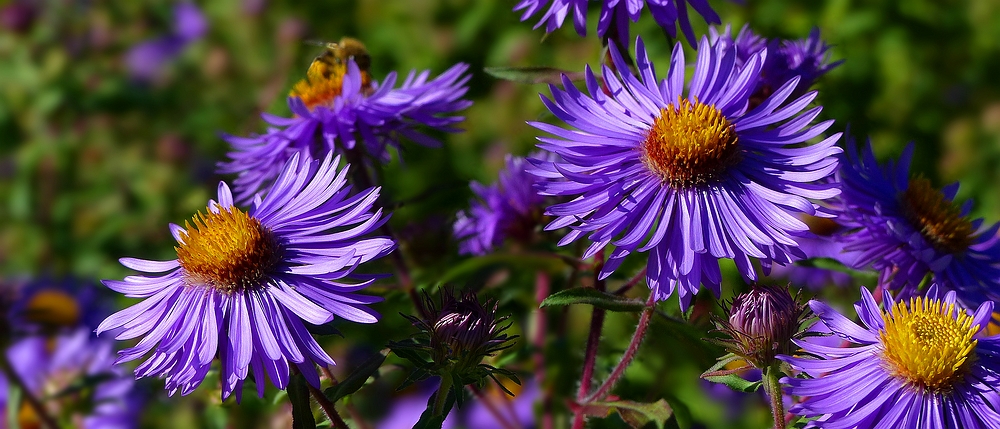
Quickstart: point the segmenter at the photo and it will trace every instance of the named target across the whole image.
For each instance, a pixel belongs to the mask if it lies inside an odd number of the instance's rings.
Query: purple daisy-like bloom
[[[259,394],[264,395],[265,377],[282,390],[288,383],[290,364],[294,364],[312,385],[320,386],[314,364],[331,365],[335,363],[311,336],[306,326],[326,324],[336,316],[358,323],[376,323],[379,315],[367,307],[381,299],[355,293],[372,283],[376,276],[352,273],[361,264],[386,255],[395,248],[390,238],[360,238],[381,226],[387,220],[380,209],[372,213],[380,188],[371,188],[352,196],[347,181],[347,167],[337,172],[338,159],[328,155],[322,163],[294,154],[265,197],[257,196],[247,212],[235,207],[229,187],[223,182],[219,184],[218,201],[209,201],[207,214],[198,213],[185,227],[171,224],[170,229],[177,242],[177,260],[151,261],[129,258],[119,260],[126,267],[148,273],[167,273],[156,277],[130,276],[121,281],[103,281],[111,289],[142,301],[109,317],[98,327],[98,333],[121,328],[116,338],[122,340],[145,336],[137,345],[121,352],[119,361],[130,361],[151,353],[150,357],[136,369],[136,377],[164,376],[168,392],[187,394],[201,383],[217,354],[221,362],[222,399],[235,391],[239,400],[248,371],[253,371]]]
[[[74,328],[81,325],[92,329],[96,328],[102,319],[111,313],[111,308],[94,284],[70,278],[58,280],[42,278],[11,286],[12,302],[8,316],[15,331],[19,332],[36,333],[40,330],[57,330],[61,328]]]
[[[614,39],[620,48],[626,48],[629,42],[629,22],[637,22],[644,8],[648,8],[656,23],[660,26],[672,37],[676,37],[678,25],[687,39],[693,43],[696,38],[688,16],[688,4],[710,24],[721,24],[721,20],[717,13],[712,9],[707,0],[601,0],[601,10],[597,29],[599,38],[605,38],[609,31],[615,32],[607,37]],[[523,10],[520,21],[527,20],[543,9],[547,9],[534,28],[545,26],[547,34],[561,27],[567,16],[572,14],[575,29],[580,36],[586,36],[586,19],[588,0],[522,0],[512,9],[516,11]]]
[[[36,397],[45,398],[47,402],[60,402],[59,410],[73,415],[61,416],[72,422],[74,427],[89,429],[124,429],[137,427],[143,398],[134,389],[134,381],[124,369],[113,365],[115,356],[112,342],[98,339],[88,329],[79,328],[51,338],[43,336],[29,336],[14,343],[5,352],[13,370],[24,382],[26,386]],[[39,423],[34,411],[27,411],[19,413],[21,427],[36,427]],[[8,381],[0,373],[0,409],[7,409]]]
[[[897,301],[886,291],[883,295],[884,309],[880,309],[871,293],[862,287],[862,300],[854,306],[862,325],[855,323],[822,302],[811,301],[810,306],[826,326],[839,336],[858,347],[830,347],[804,340],[796,342],[809,357],[780,357],[793,367],[812,378],[782,378],[789,394],[805,398],[789,410],[795,414],[819,418],[807,424],[807,428],[820,427],[827,429],[898,428],[940,428],[971,429],[1000,428],[1000,394],[996,387],[1000,381],[1000,336],[983,337],[993,306],[993,302],[985,302],[974,312],[967,311],[956,303],[956,294],[952,290],[940,298],[937,286],[931,286],[926,296]]]
[[[369,157],[381,162],[389,161],[389,147],[399,150],[399,142],[404,138],[425,146],[438,146],[440,142],[422,132],[421,127],[448,132],[459,131],[452,126],[464,118],[453,113],[468,107],[472,102],[462,98],[468,90],[468,64],[458,63],[436,78],[430,79],[430,71],[411,71],[400,86],[396,88],[396,73],[392,72],[381,82],[373,81],[367,69],[368,58],[366,54],[363,59],[323,60],[320,56],[311,65],[307,77],[297,84],[288,98],[288,105],[294,116],[289,119],[264,113],[263,119],[272,125],[265,134],[247,137],[224,136],[234,150],[227,155],[231,160],[219,164],[218,171],[225,174],[239,174],[234,183],[237,201],[247,201],[257,192],[261,191],[277,177],[281,167],[292,155],[299,153],[319,158],[329,152],[346,153],[361,145],[359,150]]]
[[[859,155],[853,141],[848,142],[847,162],[842,163],[839,173],[843,188],[837,221],[849,229],[839,238],[844,241],[846,250],[859,252],[855,267],[870,266],[879,271],[881,283],[905,296],[919,293],[917,289],[926,276],[930,275],[933,281],[948,290],[955,290],[964,305],[971,307],[988,300],[1000,303],[1000,293],[996,286],[1000,273],[1000,239],[997,234],[1000,222],[987,227],[981,218],[972,220],[967,217],[971,209],[971,200],[959,205],[953,201],[958,189],[957,182],[940,190],[934,189],[926,178],[909,176],[909,167],[913,152],[912,143],[907,147],[898,161],[881,165],[875,160],[870,141]]]
[[[557,216],[545,229],[573,228],[558,244],[564,245],[590,233],[586,259],[610,244],[615,246],[599,276],[606,278],[632,253],[649,251],[646,280],[658,299],[665,299],[677,289],[682,307],[686,307],[703,282],[717,295],[721,292],[720,258],[732,258],[745,278],[758,279],[750,258],[758,259],[767,272],[772,262],[787,263],[794,257],[804,257],[797,249],[796,235],[809,229],[795,214],[822,214],[822,207],[812,201],[835,197],[839,191],[828,179],[837,168],[838,133],[815,144],[805,144],[828,129],[833,120],[811,125],[822,107],[806,108],[817,95],[814,91],[788,103],[787,99],[799,80],[791,79],[757,107],[747,110],[749,99],[767,53],[754,54],[742,69],[735,66],[736,49],[711,44],[703,37],[689,88],[685,89],[685,61],[681,44],[675,45],[667,80],[658,80],[639,38],[636,51],[639,76],[614,73],[605,65],[602,78],[612,96],[606,95],[589,67],[585,75],[589,95],[580,91],[564,76],[564,90],[551,85],[552,99],[541,97],[550,112],[576,129],[565,129],[540,122],[532,125],[559,138],[540,138],[539,148],[559,154],[561,161],[533,160],[533,173],[549,180],[539,184],[540,193],[575,199],[548,207],[546,214]],[[610,50],[618,70],[630,70],[615,49]]]
[[[739,68],[747,63],[753,55],[766,49],[768,53],[763,65],[758,83],[751,98],[752,107],[762,102],[777,89],[793,78],[799,78],[798,85],[789,97],[793,99],[807,92],[817,79],[843,62],[843,60],[830,63],[829,52],[830,47],[820,37],[818,28],[814,28],[807,39],[792,40],[767,39],[754,33],[748,25],[744,25],[735,37],[731,36],[731,28],[727,25],[721,33],[714,27],[709,28],[709,37],[712,43],[735,45],[737,51],[736,62]]]
[[[469,211],[459,212],[454,226],[454,236],[460,240],[460,254],[484,255],[502,244],[507,237],[529,242],[534,229],[542,219],[542,210],[546,197],[538,194],[535,185],[539,179],[525,170],[529,165],[524,158],[508,155],[505,160],[505,169],[500,172],[498,183],[488,186],[475,182],[470,185],[477,198],[471,203]],[[544,153],[532,154],[537,158],[545,157]]]

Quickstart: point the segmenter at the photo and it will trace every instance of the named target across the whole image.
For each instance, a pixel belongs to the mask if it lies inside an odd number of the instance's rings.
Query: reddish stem
[[[605,316],[605,310],[595,307],[592,314],[588,339],[585,353],[583,371],[581,377],[580,385],[577,396],[577,401],[582,402],[588,395],[594,372],[599,342]],[[594,287],[598,290],[603,292],[606,288],[605,281],[600,279],[600,273],[604,265],[604,251],[603,249],[595,255],[594,272]],[[573,425],[573,429],[582,429],[584,425],[584,413],[582,409],[575,414]]]
[[[535,314],[535,331],[533,336],[535,375],[535,380],[538,385],[544,388],[545,368],[545,361],[544,356],[546,339],[547,325],[546,315],[543,308],[539,307],[534,310]],[[536,273],[536,301],[540,304],[550,294],[550,280],[548,274],[542,270]],[[553,429],[553,424],[552,405],[553,401],[552,392],[550,389],[545,389],[543,401],[543,410],[542,429]]]
[[[649,326],[655,305],[655,295],[651,293],[649,298],[646,303],[646,307],[641,314],[638,325],[629,345],[622,358],[602,385],[582,402],[586,404],[603,399],[611,390],[617,382],[623,375],[635,357],[641,345],[648,327]]]

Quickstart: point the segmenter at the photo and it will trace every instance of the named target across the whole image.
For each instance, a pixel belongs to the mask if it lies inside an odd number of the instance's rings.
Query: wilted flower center
[[[729,167],[739,161],[740,156],[735,128],[717,108],[696,101],[693,103],[686,99],[679,99],[678,103],[669,105],[662,109],[642,143],[643,161],[647,167],[676,189],[700,185],[713,181]]]
[[[264,286],[272,269],[276,266],[281,256],[281,248],[275,236],[256,219],[234,207],[222,208],[216,213],[209,212],[206,216],[199,212],[192,219],[194,226],[185,221],[186,232],[181,244],[175,248],[181,267],[186,271],[190,284],[205,284],[225,293],[239,292]]]
[[[975,358],[974,349],[977,343],[973,336],[980,328],[971,326],[973,318],[965,312],[956,309],[954,304],[945,305],[942,301],[918,297],[910,300],[908,305],[903,302],[895,303],[892,316],[888,312],[883,315],[885,329],[880,335],[882,355],[891,374],[916,387],[934,392],[946,392],[967,373],[967,364]]]
[[[34,294],[28,302],[26,314],[26,319],[30,321],[47,325],[62,326],[71,326],[77,323],[80,319],[80,309],[74,297],[64,292],[55,290],[43,290]]]
[[[344,77],[347,73],[347,61],[337,61],[325,55],[313,60],[307,72],[307,76],[294,85],[290,95],[301,99],[308,109],[312,109],[319,105],[332,105],[333,101],[342,94]],[[362,89],[367,91],[371,86],[371,77],[369,71],[361,70]]]
[[[958,206],[945,199],[943,193],[933,188],[928,180],[924,178],[916,178],[911,180],[908,187],[902,197],[905,206],[907,218],[918,227],[922,235],[937,249],[954,253],[958,253],[967,249],[972,241],[973,228],[970,221],[962,217]]]

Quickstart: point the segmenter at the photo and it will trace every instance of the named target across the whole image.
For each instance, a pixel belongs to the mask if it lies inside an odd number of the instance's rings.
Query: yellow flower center
[[[263,287],[269,278],[269,274],[281,258],[281,247],[273,233],[256,219],[234,207],[220,209],[218,213],[208,212],[207,216],[199,212],[192,219],[193,224],[185,222],[186,233],[181,244],[175,248],[180,265],[187,273],[189,284],[209,285],[219,291],[226,293],[240,292]]]
[[[307,76],[295,84],[290,92],[291,96],[300,98],[307,108],[311,109],[319,105],[331,105],[333,101],[342,94],[343,79],[347,72],[347,62],[338,58],[327,51],[312,62],[307,72]],[[361,72],[363,92],[368,96],[371,90],[371,74],[364,68]]]
[[[56,290],[41,290],[33,295],[28,302],[26,314],[26,318],[30,321],[51,326],[71,326],[77,323],[80,319],[80,309],[74,297],[64,292]]]
[[[882,314],[886,329],[880,333],[882,356],[891,374],[912,386],[934,392],[947,392],[967,374],[968,366],[975,358],[974,350],[977,342],[973,337],[980,327],[972,325],[972,317],[952,304],[946,305],[941,301],[917,297],[910,300],[908,305],[904,302],[895,303],[891,317],[888,313]]]
[[[921,234],[939,250],[956,253],[966,250],[972,242],[973,229],[970,221],[961,216],[959,207],[952,202],[946,200],[942,192],[933,188],[927,179],[919,177],[911,180],[908,187],[902,196],[908,219],[920,229]]]
[[[697,186],[713,181],[729,167],[738,162],[740,158],[735,128],[718,109],[712,106],[679,98],[678,102],[663,108],[641,145],[643,163],[672,187],[679,188]]]

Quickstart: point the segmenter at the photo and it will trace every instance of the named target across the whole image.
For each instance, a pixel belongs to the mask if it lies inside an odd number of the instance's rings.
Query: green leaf
[[[579,304],[588,304],[605,310],[617,312],[640,312],[645,308],[645,304],[641,301],[620,296],[615,295],[592,288],[582,287],[578,287],[560,291],[551,295],[544,300],[539,307],[560,306]]]
[[[425,366],[429,363],[420,352],[406,343],[398,343],[394,342],[389,344],[392,352],[401,358],[408,360],[418,367]]]
[[[704,377],[705,379],[715,383],[723,384],[735,391],[750,393],[757,391],[761,387],[762,383],[761,381],[756,381],[752,382],[745,379],[736,374],[727,374],[729,375],[717,376],[712,376]]]
[[[421,415],[419,420],[413,427],[413,429],[441,429],[446,418],[455,404],[455,395],[451,393],[453,389],[448,389],[444,392],[439,390],[432,394],[428,400],[427,407]],[[447,394],[443,411],[440,415],[434,415],[434,405],[438,394]]]
[[[349,376],[336,385],[325,390],[324,394],[331,402],[335,403],[340,399],[355,392],[365,385],[369,377],[375,374],[385,360],[389,352],[388,348],[382,350],[353,371]]]
[[[303,376],[297,373],[290,379],[287,390],[289,399],[292,405],[293,429],[316,429],[316,422],[311,407],[311,400],[308,388],[307,382]]]
[[[316,325],[306,324],[306,328],[311,334],[321,336],[329,336],[334,335],[338,336],[343,337],[343,335],[339,330],[334,327],[332,322],[326,324],[320,325]]]
[[[483,70],[488,74],[496,78],[524,84],[537,84],[541,83],[550,84],[560,84],[563,73],[572,80],[577,81],[583,80],[585,76],[582,72],[571,72],[550,67],[540,66],[528,66],[526,67],[487,67]]]
[[[624,400],[609,402],[599,402],[593,403],[589,406],[605,407],[616,411],[623,420],[633,428],[642,428],[650,423],[654,423],[657,428],[663,429],[666,423],[673,415],[673,409],[665,399],[661,399],[653,403],[642,403],[628,400]]]
[[[719,358],[717,363],[703,373],[700,377],[712,382],[723,384],[735,391],[750,393],[754,392],[762,386],[762,381],[757,381],[753,382],[744,379],[737,374],[738,371],[745,369],[751,369],[752,367],[744,362],[744,368],[730,370],[725,368],[729,364],[737,361],[743,358],[731,353]]]

